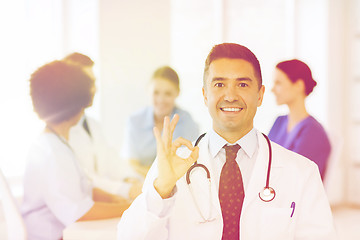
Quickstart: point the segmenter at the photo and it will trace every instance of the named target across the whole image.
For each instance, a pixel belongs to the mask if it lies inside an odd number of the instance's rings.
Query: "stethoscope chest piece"
[[[268,202],[272,201],[275,197],[276,194],[274,189],[270,187],[264,187],[264,189],[263,190],[259,192],[259,197],[262,201],[267,202]]]

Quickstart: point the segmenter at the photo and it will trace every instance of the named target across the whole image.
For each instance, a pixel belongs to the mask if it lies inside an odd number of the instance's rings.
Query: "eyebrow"
[[[239,78],[236,78],[236,81],[248,81],[252,82],[253,80],[251,78],[247,77],[243,77]],[[220,81],[224,81],[228,80],[228,78],[218,77],[214,77],[211,82]]]

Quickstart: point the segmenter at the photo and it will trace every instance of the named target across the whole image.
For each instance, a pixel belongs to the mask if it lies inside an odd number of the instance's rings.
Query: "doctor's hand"
[[[162,136],[158,128],[154,127],[154,134],[156,139],[157,145],[157,154],[158,176],[154,182],[154,186],[160,196],[164,199],[170,197],[173,190],[175,186],[177,181],[184,175],[194,162],[198,159],[199,151],[199,147],[193,147],[191,142],[183,138],[178,138],[173,143],[172,139],[174,130],[179,119],[179,117],[176,113],[171,121],[167,115],[164,119],[163,130]],[[182,158],[177,155],[176,154],[177,149],[182,146],[186,146],[191,152],[188,158]]]

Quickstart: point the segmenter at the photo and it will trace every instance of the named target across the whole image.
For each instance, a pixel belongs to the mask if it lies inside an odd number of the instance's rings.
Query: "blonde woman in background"
[[[124,158],[129,160],[133,168],[140,174],[145,176],[154,160],[156,156],[156,141],[153,132],[153,128],[156,127],[161,131],[163,128],[163,121],[165,116],[173,117],[175,113],[179,115],[179,122],[174,133],[174,139],[181,137],[194,141],[200,132],[198,126],[194,121],[189,113],[176,106],[176,99],[179,95],[180,91],[178,74],[169,66],[164,66],[157,69],[154,73],[151,80],[152,101],[152,105],[144,108],[136,112],[130,116],[127,122],[127,126],[125,131],[125,135],[123,153]]]

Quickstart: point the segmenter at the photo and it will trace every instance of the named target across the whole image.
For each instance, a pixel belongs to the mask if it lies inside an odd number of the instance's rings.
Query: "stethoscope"
[[[202,213],[196,200],[191,186],[191,181],[190,179],[191,171],[195,168],[199,167],[205,170],[207,177],[210,195],[209,196],[211,196],[211,180],[210,173],[208,169],[205,165],[197,163],[197,160],[188,170],[186,174],[186,181],[190,189],[192,197],[194,201],[199,213],[203,220],[203,221],[199,223],[205,223],[210,222],[216,220],[212,218],[211,217],[211,197],[210,197],[209,198],[210,203],[209,204],[210,208],[209,215],[210,217],[206,218]],[[259,192],[259,197],[262,201],[266,202],[270,202],[274,199],[276,194],[274,189],[273,188],[269,186],[270,173],[272,160],[272,150],[269,138],[264,134],[263,135],[267,142],[269,150],[269,158],[267,172],[266,184],[263,190]],[[201,140],[206,134],[205,132],[204,134],[200,135],[196,141],[194,146],[197,146]]]

